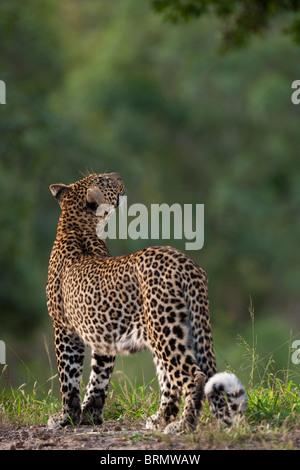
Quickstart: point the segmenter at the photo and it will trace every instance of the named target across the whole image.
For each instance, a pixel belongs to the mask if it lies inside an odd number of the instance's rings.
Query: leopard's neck
[[[56,237],[53,248],[51,257],[54,255],[59,255],[59,257],[72,262],[76,261],[80,256],[89,255],[103,257],[107,257],[111,256],[110,254],[105,240],[99,239],[95,232],[89,228],[81,227],[77,226],[72,223],[68,223],[67,219],[61,216],[59,220]]]

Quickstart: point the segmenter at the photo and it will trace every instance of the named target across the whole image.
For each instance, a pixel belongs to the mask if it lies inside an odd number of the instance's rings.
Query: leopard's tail
[[[245,410],[247,405],[247,397],[245,389],[239,380],[234,374],[226,372],[217,373],[215,357],[213,347],[213,342],[211,330],[210,319],[207,276],[204,270],[192,263],[190,268],[191,278],[184,286],[184,291],[189,313],[191,337],[197,363],[200,369],[205,375],[207,379],[204,391],[209,403],[211,411],[220,421],[230,425],[236,416],[241,416]],[[198,289],[195,289],[195,282],[198,281]]]
[[[247,395],[245,389],[238,378],[234,374],[226,372],[221,372],[214,375],[208,380],[205,386],[205,395],[207,396],[212,413],[222,422],[226,424],[231,424],[236,417],[241,417],[246,409],[247,405]]]

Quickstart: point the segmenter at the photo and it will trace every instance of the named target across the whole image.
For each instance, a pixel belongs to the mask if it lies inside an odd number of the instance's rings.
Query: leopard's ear
[[[69,191],[71,189],[72,185],[56,184],[52,184],[49,188],[53,196],[56,198],[60,205],[61,206],[62,201]]]

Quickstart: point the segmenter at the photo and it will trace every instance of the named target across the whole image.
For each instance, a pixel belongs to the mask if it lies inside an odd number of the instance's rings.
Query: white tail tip
[[[247,405],[247,395],[245,389],[239,379],[233,373],[221,372],[223,373],[218,373],[209,379],[205,386],[205,393],[209,400],[212,408],[221,421],[231,421],[235,414],[242,415],[246,409]],[[218,397],[224,395],[227,397],[227,403],[221,400],[221,403]],[[227,416],[224,420],[222,416],[225,412]]]

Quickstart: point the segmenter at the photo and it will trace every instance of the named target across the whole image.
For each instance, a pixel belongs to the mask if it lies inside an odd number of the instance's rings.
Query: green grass
[[[1,419],[8,419],[12,424],[17,426],[32,425],[41,425],[46,423],[50,415],[60,411],[61,407],[61,402],[52,393],[51,388],[46,395],[41,393],[36,383],[30,391],[24,384],[17,389],[5,386],[0,393],[0,425]],[[106,402],[104,412],[104,420],[110,420],[131,421],[146,418],[155,412],[159,404],[159,395],[152,385],[156,377],[147,384],[135,387],[128,379],[120,384],[116,382],[111,382],[111,387]],[[0,373],[0,387],[1,385],[1,378],[5,373],[5,366]],[[85,387],[82,383],[82,399],[84,394]]]
[[[270,374],[267,378],[266,386],[260,384],[248,389],[248,407],[246,413],[246,420],[250,427],[266,424],[270,427],[291,426],[299,424],[300,408],[300,386],[290,381],[286,383]],[[151,386],[154,379],[147,385],[135,387],[127,382],[121,387],[113,383],[106,402],[104,413],[105,420],[117,420],[128,421],[145,419],[157,410],[159,403],[159,395]],[[29,394],[21,387],[16,390],[11,389],[3,391],[0,395],[1,400],[0,409],[13,424],[24,425],[45,424],[50,415],[60,410],[60,401],[51,394],[51,389],[47,395],[40,397],[34,388]],[[207,403],[205,405],[201,417],[201,422],[213,422],[214,418],[210,414]]]
[[[211,416],[207,403],[205,403],[199,422],[199,426],[195,434],[185,436],[187,449],[202,448],[242,448],[246,446],[282,449],[292,449],[294,445],[293,438],[295,429],[300,432],[300,386],[290,381],[286,383],[269,375],[266,386],[260,385],[248,389],[248,406],[245,417],[242,421],[228,428],[223,427]],[[2,392],[0,404],[0,423],[9,421],[15,427],[21,427],[27,425],[42,425],[46,423],[50,415],[60,410],[60,401],[49,392],[46,396],[39,397],[34,388],[30,393],[26,392],[22,389]],[[144,420],[157,410],[159,403],[159,397],[150,384],[135,388],[130,384],[120,387],[113,383],[105,406],[104,415],[105,421],[117,420],[122,422],[122,427]],[[168,437],[162,435],[162,438],[168,447]],[[136,439],[142,439],[143,437],[140,432]]]
[[[159,394],[151,387],[156,378],[155,378],[145,385],[136,387],[127,380],[118,386],[115,382],[111,382],[112,389],[109,394],[104,412],[104,419],[114,419],[121,420],[142,419],[151,415],[157,410],[159,403]]]
[[[248,447],[257,448],[294,449],[294,430],[300,431],[300,387],[292,382],[286,384],[276,378],[268,387],[258,386],[248,391],[248,408],[244,419],[230,428],[222,427],[210,414],[207,403],[205,405],[199,421],[199,425],[195,433],[184,437],[187,449],[199,449],[212,448],[219,449]],[[1,396],[0,419],[0,424],[9,421],[15,427],[19,428],[26,425],[38,426],[46,423],[50,414],[60,411],[60,401],[53,397],[50,393],[42,398],[38,398],[35,392],[27,393],[22,390],[13,390]],[[151,383],[145,386],[135,388],[129,387],[121,389],[114,385],[110,391],[105,408],[104,417],[106,421],[117,420],[122,424],[122,428],[144,420],[156,410],[159,404],[158,395],[151,390]],[[167,449],[176,438],[160,435]],[[141,440],[146,438],[140,430],[132,438],[132,443],[136,440]],[[156,431],[155,436],[159,435]]]
[[[10,423],[15,426],[36,425],[41,425],[46,423],[49,416],[60,410],[61,404],[59,400],[53,396],[50,389],[47,395],[41,395],[38,391],[37,383],[35,383],[30,391],[25,391],[25,384],[22,385],[16,390],[6,384],[0,392],[0,425],[2,420],[9,420]],[[0,384],[5,372],[6,366],[5,366],[0,374]]]

